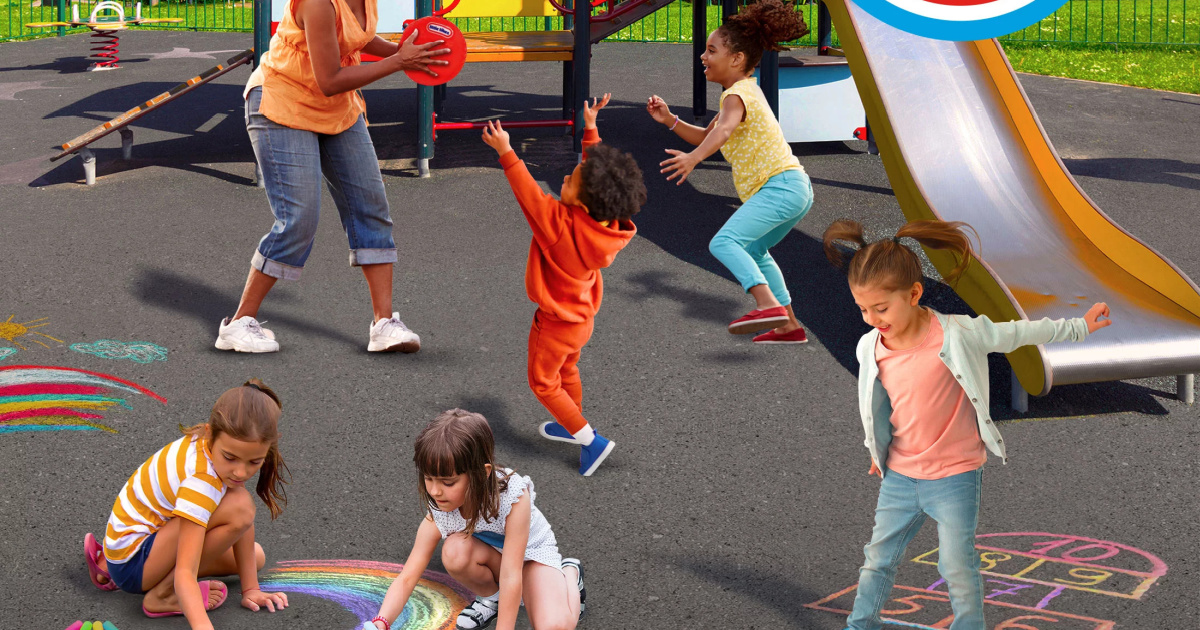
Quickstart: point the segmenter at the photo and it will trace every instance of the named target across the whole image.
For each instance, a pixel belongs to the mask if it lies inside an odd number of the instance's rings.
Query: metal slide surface
[[[1034,395],[1046,394],[1052,385],[1195,373],[1200,371],[1200,288],[1161,255],[1117,226],[1087,197],[1063,165],[1046,136],[997,40],[946,42],[911,35],[880,22],[848,0],[829,0],[828,4],[870,120],[895,194],[907,219],[965,220],[979,232],[983,265],[973,265],[956,290],[975,311],[997,320],[1079,317],[1095,302],[1108,302],[1114,325],[1080,343],[1063,343],[1024,348],[1008,355],[1023,388]],[[927,252],[943,274],[953,266],[949,255]]]

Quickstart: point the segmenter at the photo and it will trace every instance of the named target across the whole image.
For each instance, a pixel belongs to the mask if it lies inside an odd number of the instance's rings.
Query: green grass
[[[1200,94],[1200,47],[1173,49],[1163,46],[1087,46],[1035,45],[1005,42],[1005,50],[1014,69],[1021,72],[1104,82],[1163,90]]]
[[[1200,47],[1179,44],[1200,44],[1200,0],[1071,0],[1053,15],[1023,31],[1001,38],[1014,69],[1025,72],[1200,94]],[[160,28],[251,32],[253,20],[253,0],[190,3],[164,0],[155,7],[143,4],[143,16],[185,18],[181,25]],[[677,1],[612,36],[608,41],[659,42],[691,42],[692,2]],[[57,29],[23,29],[24,23],[55,20],[57,14],[53,6],[33,8],[30,0],[0,0],[0,12],[7,1],[8,14],[0,13],[0,40],[23,37],[53,35]],[[546,18],[477,18],[457,20],[458,27],[468,32],[515,30],[543,30],[548,26]],[[793,45],[815,46],[816,4],[799,7],[813,32]],[[709,32],[720,23],[720,6],[707,7]],[[562,18],[550,18],[550,29],[563,29]],[[90,12],[91,3],[80,5],[80,15]],[[1164,41],[1170,45],[1130,45]],[[1102,41],[1118,45],[1097,45]]]
[[[200,30],[212,31],[253,32],[253,0],[208,1],[192,3],[176,0],[161,0],[157,6],[150,6],[149,0],[143,0],[142,16],[156,18],[183,18],[185,22],[169,25],[134,27],[139,29]],[[54,21],[59,19],[56,0],[40,0],[47,6],[33,7],[33,0],[0,0],[0,42],[11,39],[44,37],[57,34],[57,28],[33,29],[25,28],[24,24]],[[85,19],[91,12],[94,2],[79,3],[80,18]],[[125,8],[127,17],[132,17],[135,2],[126,1]],[[71,20],[71,3],[66,1],[64,20]],[[81,28],[67,29],[68,33],[85,32],[89,29]]]

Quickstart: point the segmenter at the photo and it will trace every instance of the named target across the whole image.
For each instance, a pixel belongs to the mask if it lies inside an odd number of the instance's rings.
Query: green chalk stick
[[[83,622],[78,620],[65,629],[68,630],[81,630]]]
[[[82,626],[81,625],[80,630],[92,630],[92,622],[90,621],[83,621]]]
[[[118,630],[115,625],[114,625],[109,621],[105,621],[102,626],[103,630]]]

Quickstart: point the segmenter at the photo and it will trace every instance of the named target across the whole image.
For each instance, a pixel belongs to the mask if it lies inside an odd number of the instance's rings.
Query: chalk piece
[[[92,629],[93,630],[102,630],[103,626],[103,621],[98,620],[94,621],[93,620]]]
[[[118,630],[115,625],[114,625],[109,621],[105,621],[102,626],[103,630]]]
[[[81,630],[83,625],[83,621],[77,621],[70,625],[66,630]]]
[[[84,621],[81,626],[80,630],[91,630],[92,628],[92,622],[90,621]]]

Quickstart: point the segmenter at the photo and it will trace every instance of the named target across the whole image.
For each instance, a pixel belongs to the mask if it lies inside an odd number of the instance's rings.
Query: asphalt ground
[[[218,320],[233,312],[256,242],[272,223],[264,193],[256,187],[239,94],[249,72],[241,68],[135,123],[134,160],[122,161],[116,135],[96,143],[101,178],[86,188],[78,159],[47,162],[57,145],[224,59],[251,43],[248,34],[126,32],[121,37],[124,69],[86,74],[86,36],[0,45],[0,318],[44,323],[45,348],[20,335],[21,349],[0,364],[64,366],[107,373],[150,388],[168,402],[121,392],[132,408],[109,410],[100,422],[119,432],[48,431],[0,434],[1,621],[6,628],[63,628],[76,619],[111,619],[119,628],[186,628],[183,618],[147,621],[135,596],[99,592],[90,585],[79,546],[84,532],[101,532],[114,497],[130,473],[185,425],[203,421],[218,393],[256,375],[278,390],[284,403],[282,450],[293,477],[286,511],[273,523],[260,508],[256,530],[272,568],[282,561],[343,559],[403,563],[421,516],[410,446],[420,428],[441,410],[459,406],[485,414],[493,424],[500,461],[532,477],[564,554],[583,558],[590,609],[580,628],[841,628],[845,615],[808,606],[845,609],[861,563],[877,493],[857,420],[854,343],[865,330],[841,274],[821,257],[819,235],[832,220],[846,216],[865,222],[875,236],[889,236],[904,221],[879,160],[857,142],[795,146],[816,187],[814,209],[775,250],[813,342],[801,347],[757,347],[723,328],[752,305],[706,247],[737,201],[726,164],[712,159],[679,188],[656,175],[663,148],[681,146],[641,110],[653,92],[683,112],[690,101],[690,46],[606,43],[595,50],[592,92],[615,94],[599,123],[606,142],[634,152],[647,175],[651,201],[636,219],[640,233],[605,273],[607,296],[581,363],[588,417],[618,448],[592,479],[577,476],[574,448],[541,440],[535,427],[549,418],[525,385],[526,338],[533,310],[522,289],[529,233],[492,153],[473,132],[442,133],[432,179],[415,177],[415,90],[400,76],[366,89],[370,120],[397,228],[396,308],[424,342],[419,355],[366,354],[370,310],[362,275],[346,266],[346,240],[335,217],[326,217],[301,282],[278,285],[261,313],[284,347],[277,355],[249,356],[213,350]],[[993,364],[993,410],[1009,445],[1010,465],[987,464],[979,534],[1055,534],[992,537],[989,625],[1014,628],[1200,628],[1195,596],[1200,538],[1196,452],[1200,411],[1174,400],[1174,378],[1057,387],[1020,415],[1007,409],[1008,376],[998,359]],[[1024,75],[1020,78],[1056,147],[1085,190],[1116,222],[1157,249],[1193,278],[1200,278],[1195,219],[1200,181],[1200,97]],[[446,120],[503,116],[558,117],[560,73],[554,64],[469,65],[451,87]],[[335,601],[295,594],[285,613],[250,613],[231,601],[212,614],[217,627],[349,629],[356,618]],[[573,162],[569,141],[556,130],[514,132],[516,150],[554,191]],[[143,364],[73,352],[68,345],[102,339],[150,342],[169,349],[168,359]],[[928,523],[909,549],[897,583],[934,591],[936,532]],[[932,626],[951,613],[936,594],[897,589],[896,618]],[[930,303],[945,311],[968,312],[951,291],[930,279]]]

